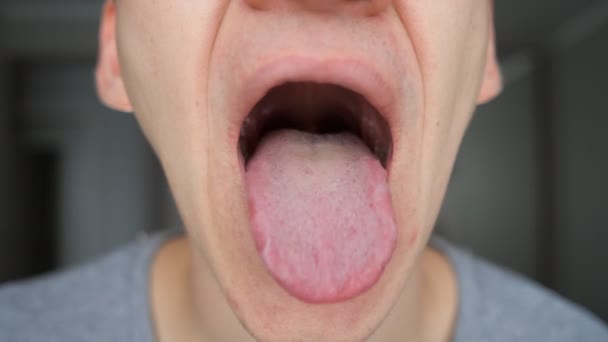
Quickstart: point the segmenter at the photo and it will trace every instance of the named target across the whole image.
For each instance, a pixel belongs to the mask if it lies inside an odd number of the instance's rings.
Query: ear
[[[123,81],[118,58],[116,39],[116,10],[114,0],[106,0],[103,7],[100,27],[98,61],[95,73],[97,92],[100,99],[105,105],[115,110],[126,112],[132,112],[132,106],[128,97]]]
[[[484,72],[483,80],[478,99],[478,104],[483,104],[488,102],[495,98],[502,90],[503,86],[502,77],[496,53],[496,44],[494,23],[493,14],[493,6],[490,6],[490,12],[489,33],[488,37],[489,37],[486,59],[486,64]]]

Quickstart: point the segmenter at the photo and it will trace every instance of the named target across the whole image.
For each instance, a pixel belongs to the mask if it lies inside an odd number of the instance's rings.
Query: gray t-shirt
[[[140,239],[132,244],[102,259],[74,269],[23,282],[3,286],[0,290],[0,341],[21,342],[39,341],[52,342],[92,342],[121,341],[142,342],[155,340],[149,302],[149,279],[151,262],[160,245],[176,233],[166,233]],[[608,330],[605,324],[583,309],[560,298],[556,295],[531,283],[516,275],[485,262],[441,239],[434,239],[431,244],[449,258],[458,276],[459,294],[459,306],[454,342],[503,342],[530,341],[597,342],[608,341]]]

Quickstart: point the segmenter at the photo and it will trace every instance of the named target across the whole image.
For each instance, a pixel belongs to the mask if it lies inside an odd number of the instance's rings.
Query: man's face
[[[363,339],[380,324],[407,285],[434,224],[460,141],[477,102],[487,100],[497,92],[500,83],[493,57],[491,27],[491,1],[481,0],[366,0],[354,1],[340,0],[120,0],[106,9],[98,74],[100,94],[109,105],[126,110],[132,108],[163,165],[199,261],[211,269],[235,313],[254,337],[281,341],[294,336],[315,340],[320,336],[351,340]],[[360,221],[364,217],[388,215],[390,223],[378,224],[386,236],[373,240],[379,262],[369,267],[377,273],[341,291],[313,286],[303,289],[281,277],[260,249],[261,241],[254,217],[252,203],[267,205],[274,212],[297,206],[300,213],[319,209],[312,201],[332,203],[326,179],[347,163],[342,154],[357,156],[373,155],[378,163],[362,171],[355,162],[352,188],[364,187],[371,171],[387,184],[388,202],[380,199],[383,214],[353,215]],[[268,108],[281,107],[302,117],[309,112],[298,108],[316,108],[309,111],[344,111],[352,101],[362,102],[349,115],[357,116],[362,107],[374,114],[375,140],[382,140],[381,153],[359,152],[341,135],[331,142],[322,141],[312,157],[305,137],[285,133],[268,143],[270,152],[256,152],[256,138],[251,149],[252,159],[241,150],[243,126],[255,106],[273,87],[282,86],[273,97],[267,97]],[[314,119],[293,119],[288,128],[304,131],[307,122],[322,130],[324,114],[310,114]],[[367,210],[348,203],[350,188],[336,180],[336,190],[348,210]],[[311,164],[322,173],[308,181],[302,169]],[[354,130],[346,123],[352,119],[337,116],[337,131]],[[363,141],[363,150],[375,144],[355,129],[352,134]],[[275,243],[284,243],[293,236],[288,230]],[[250,160],[261,160],[256,172],[249,170]],[[259,142],[272,130],[263,128]],[[363,237],[356,248],[367,248]],[[349,252],[329,254],[349,258]],[[367,232],[365,227],[355,227],[356,232]],[[336,270],[333,264],[319,270]],[[290,186],[302,186],[298,193]],[[275,122],[281,115],[271,113]],[[307,235],[317,234],[312,227]],[[339,248],[352,248],[346,243]]]

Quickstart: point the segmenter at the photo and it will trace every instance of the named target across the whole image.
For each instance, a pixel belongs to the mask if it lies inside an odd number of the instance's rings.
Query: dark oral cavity
[[[392,255],[395,245],[397,233],[387,179],[387,173],[384,167],[390,154],[390,134],[387,126],[375,109],[361,96],[338,86],[294,83],[273,89],[256,105],[243,125],[240,146],[246,165],[246,184],[249,201],[250,223],[257,248],[270,274],[290,294],[306,302],[316,303],[337,302],[355,297],[375,284]]]

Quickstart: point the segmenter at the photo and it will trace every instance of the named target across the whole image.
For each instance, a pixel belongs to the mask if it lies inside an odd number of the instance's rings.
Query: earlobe
[[[482,84],[477,102],[479,104],[483,104],[488,102],[495,98],[501,92],[503,87],[502,76],[499,65],[496,52],[496,42],[493,18],[489,24],[489,39],[486,57],[486,64],[484,72]]]
[[[100,99],[105,105],[115,110],[126,112],[132,112],[132,106],[129,99],[124,85],[118,57],[116,38],[116,12],[115,5],[113,0],[106,0],[103,9],[100,27],[98,61],[95,73],[97,92]]]

